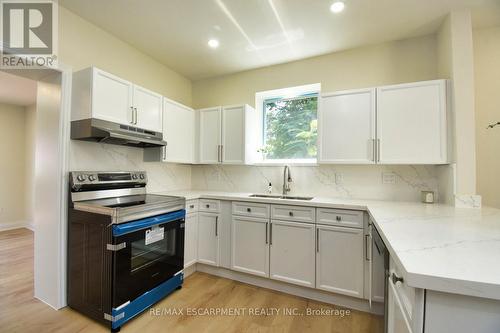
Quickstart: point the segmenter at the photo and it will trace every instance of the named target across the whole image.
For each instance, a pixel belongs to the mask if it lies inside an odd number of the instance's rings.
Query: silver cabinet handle
[[[218,145],[217,148],[217,162],[221,163],[219,162],[221,162],[221,151],[220,147],[222,146]]]
[[[137,108],[133,108],[135,109],[135,124],[139,123],[138,122],[138,113]]]
[[[134,124],[134,107],[132,106],[130,106],[131,112],[131,120],[129,122],[130,124]]]
[[[215,231],[215,236],[218,237],[218,216],[216,216]]]
[[[268,244],[268,224],[270,223],[266,222],[265,225],[265,229],[266,227],[265,232],[265,244]]]
[[[377,139],[377,162],[380,162],[381,150],[381,148],[380,139]]]
[[[371,244],[370,239],[370,235],[365,235],[365,260],[367,261],[371,261],[371,256],[367,255],[369,254],[369,248]]]
[[[320,229],[318,228],[316,228],[316,252],[319,253],[319,233]]]
[[[372,161],[375,162],[377,161],[377,141],[376,139],[372,139]]]
[[[270,226],[270,239],[269,242],[271,246],[272,244],[272,225],[273,225],[271,221]]]
[[[222,163],[224,159],[223,156],[223,147],[225,146],[221,145],[220,148],[221,153],[220,154],[220,162]]]
[[[395,284],[399,282],[403,283],[404,281],[405,280],[401,277],[399,277],[394,273],[392,273],[391,279],[393,284],[395,285]]]
[[[162,149],[162,160],[166,160],[166,146],[163,146]]]

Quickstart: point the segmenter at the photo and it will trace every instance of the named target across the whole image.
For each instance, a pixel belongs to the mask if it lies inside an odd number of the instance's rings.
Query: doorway
[[[11,195],[0,195],[0,209],[4,206],[12,206],[11,202],[15,199],[20,207],[5,221],[0,219],[0,229],[30,228],[34,234],[33,246],[34,250],[34,263],[32,268],[34,283],[34,297],[56,309],[66,306],[66,219],[67,163],[69,136],[69,115],[71,91],[71,71],[67,69],[24,69],[20,70],[0,71],[0,81],[4,78],[4,87],[0,86],[5,98],[13,98],[23,92],[31,91],[30,97],[33,101],[33,89],[35,93],[34,104],[3,107],[5,111],[0,110],[5,116],[14,119],[7,124],[0,124],[0,134],[4,140],[1,147],[2,166],[12,170],[10,175],[4,178],[13,183],[8,186]],[[15,83],[24,84],[22,88],[11,90],[6,87],[13,87]],[[12,166],[15,156],[18,169]],[[23,216],[17,220],[12,216]],[[13,114],[18,111],[17,118]]]

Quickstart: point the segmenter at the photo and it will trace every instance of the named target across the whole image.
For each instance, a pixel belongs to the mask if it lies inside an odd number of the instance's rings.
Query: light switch
[[[395,184],[396,182],[396,174],[392,172],[383,172],[382,175],[382,183],[385,184]]]
[[[335,173],[335,181],[336,185],[342,185],[344,180],[344,176],[343,173]]]

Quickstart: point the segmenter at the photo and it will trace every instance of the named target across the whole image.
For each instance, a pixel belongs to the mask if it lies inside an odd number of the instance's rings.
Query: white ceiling
[[[26,106],[31,105],[36,103],[37,87],[37,82],[33,80],[28,79],[15,75],[0,71],[0,103],[7,104],[22,106]]]
[[[59,0],[60,4],[153,57],[178,72],[193,80],[296,60],[363,45],[429,34],[436,31],[446,14],[453,10],[468,8],[472,10],[475,26],[487,26],[500,24],[500,0],[345,0],[346,10],[337,16],[328,10],[333,0],[149,0],[145,1],[131,0]],[[211,38],[220,39],[220,47],[215,50],[208,48],[207,41]]]

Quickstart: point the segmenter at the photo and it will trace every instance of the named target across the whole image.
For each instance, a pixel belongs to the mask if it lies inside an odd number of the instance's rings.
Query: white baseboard
[[[342,295],[327,292],[316,289],[299,286],[283,282],[255,276],[244,273],[238,272],[223,268],[197,263],[196,265],[190,266],[190,268],[194,266],[196,271],[202,272],[252,285],[259,287],[273,290],[313,300],[343,307],[364,312],[372,313],[378,315],[384,315],[384,303],[373,302],[371,309],[368,301],[364,299],[360,299]]]
[[[0,231],[4,231],[22,228],[27,228],[33,231],[34,231],[34,225],[26,221],[13,221],[15,222],[4,223],[0,223]]]
[[[185,267],[183,271],[184,273],[184,278],[188,277],[189,276],[195,272],[196,272],[196,263],[194,263],[189,266]]]

